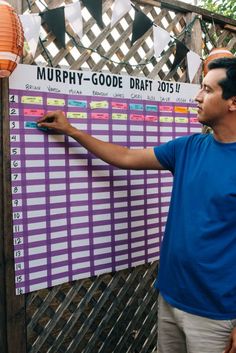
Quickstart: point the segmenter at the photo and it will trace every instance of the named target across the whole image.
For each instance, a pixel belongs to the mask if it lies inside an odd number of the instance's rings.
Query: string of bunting
[[[44,51],[51,66],[53,66],[51,61],[50,54],[44,45],[43,41],[40,37],[40,30],[42,21],[46,22],[49,28],[58,40],[59,45],[65,48],[65,33],[69,36],[73,43],[78,48],[82,48],[98,54],[105,59],[116,64],[135,66],[147,65],[153,59],[146,60],[136,65],[132,65],[128,62],[122,61],[117,62],[101,54],[95,49],[89,48],[79,44],[66,30],[66,22],[67,20],[73,30],[81,40],[83,36],[83,23],[81,7],[81,1],[95,20],[101,30],[105,27],[102,18],[102,0],[81,0],[67,5],[52,9],[48,9],[46,5],[40,0],[38,1],[45,7],[45,11],[38,13],[23,14],[19,16],[24,30],[25,37],[32,55],[34,57],[36,52],[39,40],[42,46]],[[135,13],[132,30],[131,46],[146,33],[149,29],[153,28],[154,55],[157,59],[167,46],[176,46],[175,53],[175,57],[170,71],[176,70],[183,60],[187,57],[188,75],[191,83],[202,62],[202,58],[196,53],[189,49],[180,39],[186,32],[191,32],[194,23],[197,19],[200,20],[202,28],[206,30],[200,18],[197,15],[176,38],[170,35],[168,31],[158,26],[147,16],[133,5],[131,1],[123,0],[115,0],[112,15],[110,26],[112,27],[127,13],[133,8]],[[31,11],[31,5],[29,0],[27,0],[29,10]]]

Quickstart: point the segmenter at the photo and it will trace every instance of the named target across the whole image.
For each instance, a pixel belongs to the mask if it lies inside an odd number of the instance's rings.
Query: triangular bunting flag
[[[170,71],[173,71],[182,61],[185,57],[187,53],[189,50],[183,43],[176,39],[176,49],[175,58]]]
[[[158,26],[154,25],[153,28],[154,46],[154,52],[156,57],[159,57],[162,52],[169,42],[170,42],[171,38],[170,33]]]
[[[57,39],[60,44],[65,48],[65,20],[64,7],[58,7],[60,8],[51,9],[41,13],[40,14],[43,19],[48,25],[50,30],[53,32]]]
[[[124,0],[115,0],[114,6],[112,14],[111,25],[111,27],[117,22],[128,12],[132,9],[132,6],[130,1]]]
[[[24,35],[29,47],[31,53],[34,58],[36,51],[38,44],[40,32],[41,22],[41,17],[37,14],[25,14],[23,15],[19,15],[22,25],[24,31]]]
[[[200,56],[196,53],[190,50],[187,54],[187,58],[188,72],[189,79],[190,83],[191,83],[200,66],[202,61]]]
[[[85,5],[92,16],[96,21],[99,27],[102,29],[104,28],[104,25],[102,19],[102,0],[82,0],[84,4],[84,7]]]
[[[131,45],[147,32],[153,25],[153,23],[143,12],[135,10],[135,18],[134,18],[132,34]]]
[[[70,4],[65,6],[65,18],[69,23],[73,30],[79,37],[81,39],[83,35],[83,23],[81,10],[81,6],[79,0],[78,2]]]

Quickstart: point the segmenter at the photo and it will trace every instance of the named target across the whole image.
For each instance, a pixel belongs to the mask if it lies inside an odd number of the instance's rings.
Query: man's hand
[[[223,353],[236,353],[236,328],[234,328],[231,333],[229,340],[229,342],[225,349]]]
[[[62,133],[68,135],[72,134],[76,129],[70,124],[65,115],[63,112],[58,110],[58,111],[49,112],[41,119],[37,122],[38,126],[40,127],[52,129]]]

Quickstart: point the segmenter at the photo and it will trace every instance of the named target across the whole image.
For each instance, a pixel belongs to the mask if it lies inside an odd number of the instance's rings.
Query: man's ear
[[[236,111],[236,96],[232,97],[230,99],[231,102],[230,103],[229,110],[232,111]]]

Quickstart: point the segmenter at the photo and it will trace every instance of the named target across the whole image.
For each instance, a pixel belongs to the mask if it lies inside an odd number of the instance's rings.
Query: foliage
[[[217,13],[221,15],[235,19],[236,19],[236,1],[234,0],[200,0],[200,7],[204,8],[215,13]]]

